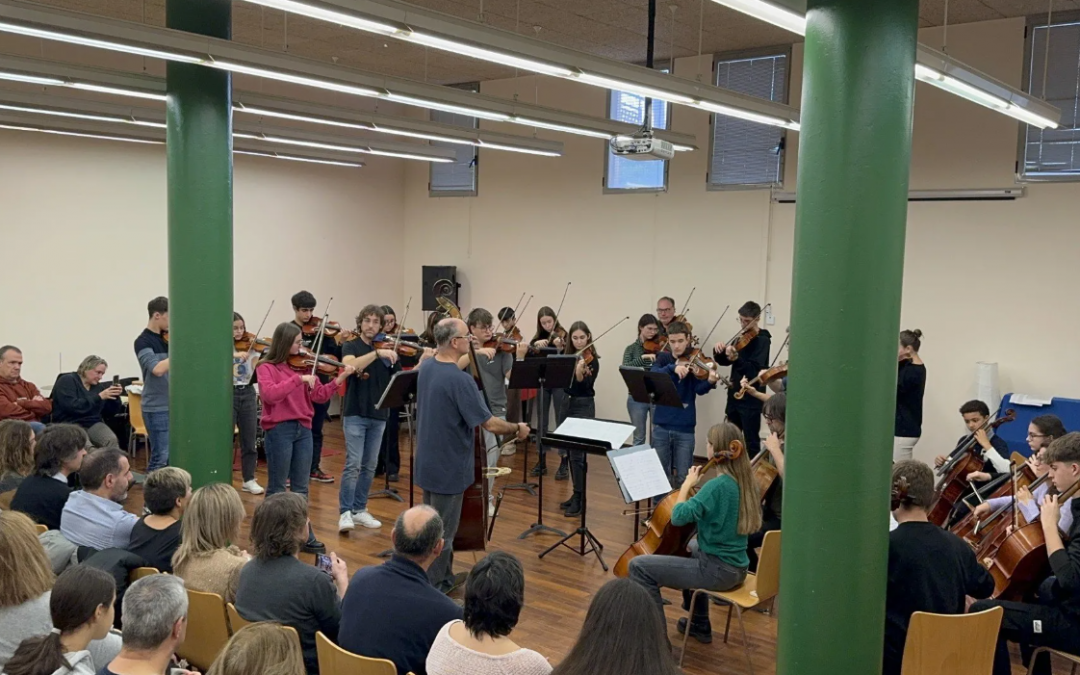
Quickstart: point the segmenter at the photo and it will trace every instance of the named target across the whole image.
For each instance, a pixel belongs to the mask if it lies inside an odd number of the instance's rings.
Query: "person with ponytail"
[[[914,448],[921,436],[923,412],[923,401],[926,382],[926,368],[919,354],[921,344],[922,330],[902,330],[899,338],[897,387],[893,461],[912,458]]]
[[[702,466],[691,467],[680,489],[670,522],[673,526],[697,525],[697,536],[689,543],[690,557],[655,555],[639,556],[630,561],[629,576],[649,591],[657,608],[663,613],[661,587],[683,589],[683,607],[688,610],[693,588],[727,592],[743,583],[749,562],[746,550],[748,535],[759,530],[762,524],[761,500],[748,456],[743,433],[731,422],[713,425],[708,434],[708,452],[715,464],[717,476],[707,481],[692,498],[691,493],[701,477]],[[702,643],[711,642],[711,627],[708,611],[708,596],[701,595],[693,608],[689,634]],[[678,624],[679,633],[685,631],[686,621],[683,617]]]
[[[97,671],[89,647],[91,641],[103,639],[113,626],[116,589],[113,577],[102,570],[84,565],[78,565],[67,570],[59,576],[53,587],[50,602],[50,611],[53,627],[49,634],[24,639],[4,668],[5,675],[95,675]]]

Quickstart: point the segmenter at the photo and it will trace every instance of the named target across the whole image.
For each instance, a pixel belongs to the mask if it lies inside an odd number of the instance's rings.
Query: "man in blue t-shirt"
[[[526,423],[509,423],[492,415],[473,378],[461,370],[458,360],[469,353],[469,330],[464,320],[451,318],[440,321],[433,330],[437,351],[435,357],[425,361],[418,367],[416,481],[423,491],[423,502],[436,510],[444,521],[446,547],[429,569],[428,576],[434,586],[445,593],[455,588],[455,578],[452,572],[453,542],[459,524],[464,493],[474,480],[475,464],[475,433],[478,426],[492,433],[505,435],[516,433],[519,439],[526,439],[530,430]]]
[[[147,306],[149,318],[147,326],[134,342],[134,350],[139,363],[144,384],[141,399],[143,420],[149,436],[150,454],[147,472],[167,466],[169,457],[169,356],[166,338],[169,326],[168,300],[164,297],[157,297],[150,301]]]

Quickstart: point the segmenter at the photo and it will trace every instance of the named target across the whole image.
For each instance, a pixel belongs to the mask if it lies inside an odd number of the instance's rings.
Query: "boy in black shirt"
[[[1029,660],[1034,647],[1045,646],[1074,654],[1080,653],[1080,505],[1075,498],[1071,502],[1074,518],[1067,549],[1058,527],[1061,506],[1056,495],[1046,495],[1042,503],[1040,519],[1053,575],[1039,587],[1038,604],[996,600],[979,601],[971,606],[971,613],[999,606],[1004,608],[993,669],[994,675],[1009,675],[1012,673],[1007,641],[1018,642],[1025,662]],[[1071,432],[1053,441],[1046,450],[1045,461],[1050,465],[1049,478],[1059,493],[1068,491],[1080,477],[1080,432]],[[1050,674],[1049,659],[1044,656],[1034,666],[1031,672],[1041,675]]]
[[[741,351],[723,342],[718,342],[714,349],[714,357],[717,365],[731,365],[730,382],[740,383],[744,377],[752,381],[764,369],[769,368],[769,357],[771,338],[769,331],[762,329]],[[729,420],[741,429],[745,436],[750,457],[756,456],[760,449],[760,431],[763,402],[752,396],[745,396],[741,399],[734,398],[738,388],[728,390],[728,398],[725,414]],[[762,310],[761,306],[753,301],[747,301],[738,311],[743,334],[750,332],[757,328]],[[758,385],[757,390],[763,392],[765,387]]]
[[[968,473],[964,480],[976,484],[981,494],[986,494],[982,486],[999,475],[1011,473],[1011,460],[1007,442],[995,434],[992,438],[987,423],[990,417],[988,405],[980,400],[970,400],[961,406],[959,410],[968,429],[978,446],[977,451],[983,459],[982,470]],[[969,513],[966,503],[977,503],[972,490],[968,489],[956,504],[948,522],[950,526],[956,523]],[[935,466],[940,467],[948,461],[948,456],[937,456],[935,460]],[[957,446],[965,442],[970,437],[966,435],[958,439]]]
[[[966,597],[986,598],[994,591],[994,581],[988,571],[980,565],[974,552],[961,538],[927,521],[927,511],[934,497],[934,473],[926,464],[915,460],[902,460],[894,464],[892,472],[893,498],[893,514],[898,526],[889,534],[889,549],[883,675],[900,675],[910,615],[917,611],[945,614],[960,614],[964,612]]]
[[[313,448],[310,475],[310,480],[314,482],[330,483],[334,481],[333,477],[323,472],[320,466],[323,441],[323,426],[328,414],[330,400],[325,403],[313,403],[314,413],[311,424]],[[309,334],[303,332],[303,327],[312,321],[317,300],[309,291],[300,291],[292,296],[291,301],[294,312],[294,323],[302,329],[302,345],[306,348],[314,350],[319,331]],[[340,360],[342,350],[335,340],[324,335],[319,352]],[[319,373],[317,377],[324,383],[329,382],[331,377]]]

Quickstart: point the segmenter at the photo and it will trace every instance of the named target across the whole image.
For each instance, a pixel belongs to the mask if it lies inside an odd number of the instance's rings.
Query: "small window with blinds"
[[[632,192],[665,191],[667,187],[667,176],[668,160],[633,160],[615,155],[609,147],[605,146],[606,159],[604,183],[605,192],[617,193]],[[609,94],[609,118],[615,120],[637,125],[644,125],[645,97],[636,94],[611,90]],[[651,109],[651,129],[669,129],[669,115],[670,107],[666,102],[653,99]]]
[[[478,160],[478,147],[471,145],[431,141],[430,146],[452,149],[456,152],[456,158],[452,163],[432,162],[430,166],[429,185],[429,196],[435,197],[454,196],[477,196]],[[431,121],[473,129],[478,129],[478,118],[470,116],[431,109],[430,117]],[[473,92],[480,91],[478,82],[453,86]]]
[[[711,158],[707,178],[708,188],[713,190],[779,187],[783,182],[784,148],[787,130],[714,113],[712,120]],[[715,62],[716,86],[756,97],[787,104],[790,49],[785,47],[781,52],[776,49],[718,55]]]
[[[1034,181],[1080,181],[1080,13],[1073,12],[1068,15],[1053,14],[1053,25],[1047,25],[1046,16],[1030,18],[1027,32],[1024,83],[1025,91],[1050,103],[1062,111],[1058,129],[1043,129],[1020,123],[1020,155],[1017,168],[1020,179]]]

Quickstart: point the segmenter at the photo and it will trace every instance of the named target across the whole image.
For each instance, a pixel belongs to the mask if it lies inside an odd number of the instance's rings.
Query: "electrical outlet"
[[[775,324],[776,322],[775,316],[772,311],[771,306],[767,306],[764,313],[765,315],[765,324],[770,326]]]

